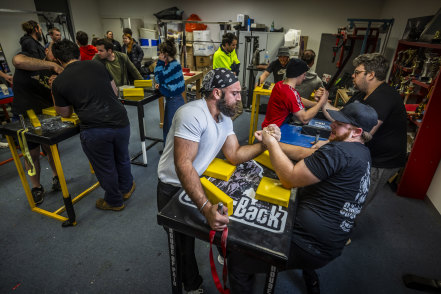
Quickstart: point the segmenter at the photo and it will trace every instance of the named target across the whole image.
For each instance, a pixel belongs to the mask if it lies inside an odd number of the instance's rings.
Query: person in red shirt
[[[82,31],[78,31],[76,34],[76,40],[80,50],[80,59],[81,61],[88,60],[92,60],[96,53],[98,52],[95,46],[89,45],[88,44],[88,34]]]
[[[274,85],[268,104],[265,118],[262,124],[262,128],[264,128],[271,124],[275,124],[279,127],[285,122],[290,119],[290,114],[292,114],[300,121],[304,124],[306,124],[315,116],[322,106],[327,100],[329,93],[322,88],[317,91],[316,96],[319,102],[314,102],[300,97],[300,96],[295,87],[301,84],[305,78],[306,73],[309,69],[308,65],[302,60],[293,58],[289,62],[286,71],[286,76],[285,80],[279,82]],[[310,109],[305,110],[305,106]]]

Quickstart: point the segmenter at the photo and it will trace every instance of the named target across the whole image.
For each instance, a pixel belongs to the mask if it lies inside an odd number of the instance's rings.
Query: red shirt
[[[302,103],[301,98],[297,91],[289,85],[282,83],[285,81],[281,81],[276,83],[273,89],[268,103],[266,115],[264,120],[262,124],[262,129],[270,124],[275,124],[280,127],[290,113],[295,113],[305,108]]]
[[[98,52],[95,46],[89,45],[85,45],[87,46],[83,46],[79,47],[80,51],[81,60],[83,61],[86,60],[92,60],[96,53]]]

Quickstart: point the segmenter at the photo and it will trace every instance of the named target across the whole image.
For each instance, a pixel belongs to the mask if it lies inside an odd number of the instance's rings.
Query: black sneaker
[[[60,191],[61,189],[61,187],[58,176],[54,176],[52,179],[52,191]]]
[[[38,187],[32,188],[31,192],[35,203],[37,205],[41,204],[43,202],[45,193],[42,185],[39,186],[41,187]]]

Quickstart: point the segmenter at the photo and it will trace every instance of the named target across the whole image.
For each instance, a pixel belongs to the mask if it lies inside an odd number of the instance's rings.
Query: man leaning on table
[[[272,164],[282,184],[286,188],[299,187],[295,204],[297,206],[292,233],[291,246],[287,269],[303,269],[304,279],[309,293],[320,293],[319,280],[315,270],[324,266],[340,255],[348,239],[356,217],[359,213],[363,205],[369,189],[371,160],[369,150],[365,145],[372,137],[369,132],[377,123],[377,114],[372,107],[359,103],[352,103],[340,111],[328,110],[329,114],[334,120],[331,126],[330,142],[318,149],[306,148],[279,143],[265,127],[262,133],[262,142],[267,146]],[[229,271],[230,283],[233,293],[252,293],[254,272],[267,272],[269,266],[261,262],[234,252],[230,252],[229,259]],[[293,164],[290,159],[297,160],[298,164]]]

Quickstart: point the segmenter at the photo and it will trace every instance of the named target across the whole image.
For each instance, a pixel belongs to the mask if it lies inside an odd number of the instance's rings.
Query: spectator
[[[97,48],[98,52],[93,59],[100,61],[105,65],[107,69],[111,74],[115,82],[116,86],[129,85],[131,80],[143,79],[142,77],[134,65],[130,60],[126,54],[119,52],[113,51],[114,45],[107,39],[101,39],[97,41]]]
[[[82,61],[87,60],[92,60],[98,51],[97,51],[96,47],[92,45],[88,45],[88,34],[82,31],[78,31],[76,34],[76,40],[78,47],[79,45],[81,59]]]
[[[322,81],[315,72],[311,69],[314,64],[315,58],[315,52],[310,49],[306,49],[302,55],[301,59],[308,65],[309,69],[306,73],[305,79],[302,84],[297,86],[297,90],[300,96],[304,98],[310,98],[311,94],[316,90],[324,86]]]
[[[113,36],[113,32],[111,31],[107,31],[106,34],[106,38],[112,43],[113,47],[113,51],[116,51],[121,52],[121,47],[120,43],[116,40],[114,40]]]
[[[144,53],[141,47],[136,43],[134,41],[130,34],[124,34],[123,37],[123,41],[122,52],[128,55],[129,58],[138,70],[140,73],[141,71],[141,63],[144,56]]]
[[[60,41],[62,37],[59,29],[55,27],[49,29],[48,33],[51,38],[52,42],[56,42]],[[49,46],[50,42],[48,42],[45,47],[46,49]]]
[[[155,79],[160,91],[165,96],[166,102],[164,116],[163,134],[164,144],[165,146],[167,135],[171,126],[174,114],[180,106],[184,105],[182,94],[185,90],[185,84],[181,64],[175,59],[177,52],[173,38],[169,38],[159,46],[159,59],[155,68]]]

